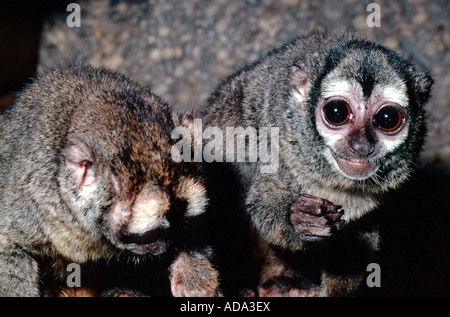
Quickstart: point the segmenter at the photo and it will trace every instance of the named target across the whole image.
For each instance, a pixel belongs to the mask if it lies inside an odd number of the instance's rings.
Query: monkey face
[[[110,164],[101,163],[94,151],[87,143],[78,140],[67,148],[65,155],[65,165],[60,180],[63,190],[62,194],[78,221],[83,224],[86,229],[101,240],[105,238],[116,248],[128,250],[136,254],[144,254],[159,255],[165,252],[184,230],[184,225],[194,217],[201,214],[206,210],[207,200],[206,189],[200,177],[192,166],[185,168],[171,165],[170,170],[181,169],[183,174],[176,179],[173,174],[165,183],[151,176],[143,174],[139,176],[135,173],[128,171],[127,175],[135,175],[131,177],[122,177],[111,171]],[[165,170],[165,162],[160,167],[160,171]]]
[[[149,253],[156,255],[160,254],[166,251],[171,242],[170,224],[167,218],[167,214],[170,208],[170,199],[167,194],[162,191],[156,185],[150,184],[143,188],[141,192],[133,199],[126,198],[115,201],[107,211],[104,216],[106,234],[114,244],[122,248],[128,249],[136,253],[142,254]]]
[[[146,184],[138,194],[133,199],[119,200],[113,204],[104,215],[104,220],[106,224],[106,235],[118,246],[139,254],[149,254],[158,255],[166,251],[174,240],[183,233],[183,225],[185,221],[204,212],[207,204],[206,190],[203,184],[193,178],[183,176],[170,192],[153,183]]]
[[[361,188],[375,192],[384,191],[398,186],[409,177],[423,144],[426,127],[424,104],[428,101],[433,80],[428,74],[419,72],[409,63],[394,52],[377,44],[362,40],[352,40],[317,53],[317,57],[312,60],[299,60],[292,66],[290,75],[291,95],[296,105],[300,110],[299,115],[303,130],[298,134],[309,139],[298,142],[306,146],[302,151],[315,159],[308,159],[305,165],[310,166],[310,177],[332,186],[343,188]]]
[[[343,80],[338,81],[330,79],[324,82],[324,90],[315,111],[317,129],[325,144],[324,154],[330,164],[337,171],[346,177],[352,179],[361,180],[369,178],[376,172],[387,153],[393,152],[398,146],[402,144],[407,136],[409,123],[407,110],[408,100],[406,94],[406,89],[405,85],[393,86],[376,86],[369,98],[364,98],[362,86],[355,81]]]
[[[95,99],[89,106],[80,110],[80,116],[89,121],[76,126],[69,134],[62,156],[59,180],[60,191],[73,215],[96,240],[120,250],[130,251],[135,254],[159,255],[167,251],[175,240],[182,240],[178,237],[183,234],[187,223],[194,217],[205,212],[207,202],[206,193],[199,165],[185,162],[175,163],[170,157],[171,150],[170,133],[174,125],[169,113],[152,99],[141,101],[123,108],[126,103],[122,97],[112,96],[108,103]],[[118,117],[122,118],[125,129],[117,129],[115,125]],[[94,105],[100,105],[109,110],[93,111]],[[116,98],[122,103],[116,105]],[[83,114],[89,111],[90,117]]]

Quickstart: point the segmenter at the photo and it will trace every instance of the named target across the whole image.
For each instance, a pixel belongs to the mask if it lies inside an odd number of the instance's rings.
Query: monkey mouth
[[[379,164],[369,160],[363,159],[350,158],[339,155],[331,151],[333,157],[338,166],[340,171],[347,177],[352,179],[363,180],[368,178],[379,168]]]
[[[158,255],[163,253],[167,250],[171,243],[170,236],[168,230],[162,229],[155,229],[142,234],[130,233],[125,231],[121,231],[119,235],[119,240],[131,251],[138,254],[143,254],[150,253],[154,255]]]

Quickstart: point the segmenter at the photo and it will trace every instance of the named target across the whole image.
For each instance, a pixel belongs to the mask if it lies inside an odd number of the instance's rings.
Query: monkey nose
[[[374,151],[375,149],[375,145],[370,143],[371,142],[363,141],[354,141],[349,143],[350,147],[352,150],[357,156],[362,158],[370,156]]]
[[[365,158],[369,156],[374,152],[376,143],[376,137],[369,131],[365,131],[364,129],[360,129],[350,140],[349,145],[354,154],[361,158]]]

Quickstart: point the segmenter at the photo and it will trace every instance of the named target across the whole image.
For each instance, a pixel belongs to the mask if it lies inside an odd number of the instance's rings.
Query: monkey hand
[[[292,204],[290,209],[291,211],[290,220],[296,231],[307,236],[324,237],[330,235],[341,226],[343,221],[341,219],[343,212],[340,206],[335,205],[327,200],[306,194],[302,194],[295,203]]]
[[[217,297],[222,296],[221,290],[219,288],[218,272],[213,268],[207,257],[202,254],[194,252],[193,253],[181,252],[181,253],[170,267],[170,272],[171,290],[174,297]]]

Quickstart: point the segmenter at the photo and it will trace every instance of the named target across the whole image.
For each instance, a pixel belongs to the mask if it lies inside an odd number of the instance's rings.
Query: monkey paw
[[[170,276],[172,294],[176,297],[218,297],[223,296],[219,287],[219,281],[218,272],[214,269],[212,265],[204,255],[198,253],[196,254],[191,254],[187,252],[181,252],[177,259],[172,264],[170,268],[171,273]]]
[[[310,195],[302,194],[295,203],[292,204],[291,209],[292,212],[290,216],[290,220],[296,231],[307,236],[318,236],[322,237],[331,235],[336,230],[340,227],[343,221],[341,219],[343,212],[340,206],[335,205],[327,200]]]

